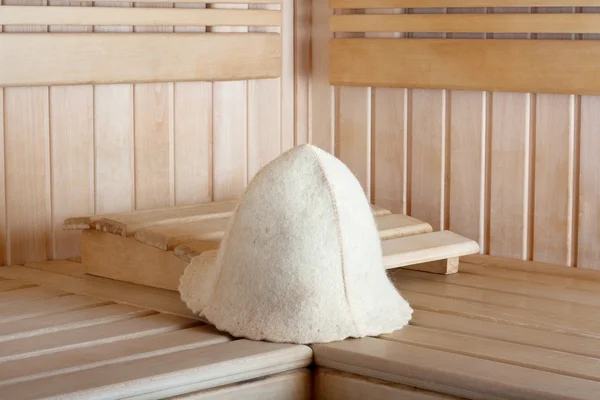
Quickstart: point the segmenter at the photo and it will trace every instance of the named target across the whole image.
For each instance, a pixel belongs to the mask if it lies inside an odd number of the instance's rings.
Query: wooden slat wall
[[[289,24],[281,30],[284,45],[282,78],[270,80],[227,82],[178,82],[151,84],[129,84],[12,88],[0,89],[0,265],[77,256],[80,252],[77,232],[63,231],[61,224],[66,217],[91,213],[117,212],[225,199],[240,195],[247,182],[260,167],[296,143],[295,126],[303,124],[294,120],[295,97],[298,92],[307,99],[308,88],[295,88],[294,81],[294,9],[292,1],[284,0],[282,5],[270,4],[264,8],[282,9],[282,20]],[[1,30],[56,31],[63,29],[100,32],[185,31],[203,32],[205,27],[85,26],[72,27],[8,26]],[[179,3],[138,3],[136,7],[196,8],[205,6],[183,1]],[[45,0],[0,0],[7,5],[46,4]],[[94,2],[93,6],[132,7],[132,2]],[[53,0],[50,5],[92,6],[91,2],[59,2]],[[248,30],[247,27],[220,27],[221,30]],[[238,1],[233,7],[249,8]],[[215,4],[207,7],[220,8],[227,5]]]
[[[597,165],[600,149],[599,96],[562,95],[441,90],[362,88],[335,88],[336,98],[329,97],[328,88],[321,86],[312,90],[312,104],[319,104],[319,110],[313,110],[311,130],[320,134],[312,142],[341,157],[355,173],[375,204],[425,220],[437,229],[448,229],[477,241],[485,254],[595,269],[600,269],[600,230],[598,222],[600,205],[600,176]],[[568,8],[487,8],[451,9],[452,12],[493,13],[524,12],[572,12],[580,10]],[[313,38],[313,80],[318,81],[321,66],[327,63],[328,47],[326,42]],[[541,39],[545,38],[582,39],[581,35],[531,34],[487,34],[489,38]],[[313,1],[313,30],[323,35],[319,21],[325,21],[331,11]],[[327,131],[326,120],[320,118],[326,110],[332,110],[334,125]],[[408,9],[409,13],[448,12],[443,9]],[[440,34],[413,33],[411,37],[439,37]],[[453,34],[453,37],[477,37],[483,34]],[[360,91],[372,90],[373,95],[356,95]],[[335,150],[321,144],[336,143]],[[401,9],[387,9],[386,12],[401,12]]]

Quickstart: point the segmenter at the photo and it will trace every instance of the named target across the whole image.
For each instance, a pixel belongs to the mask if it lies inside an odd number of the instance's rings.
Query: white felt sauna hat
[[[264,341],[310,344],[377,335],[400,329],[411,320],[412,310],[390,281],[383,266],[381,244],[373,214],[359,182],[343,163],[332,155],[310,145],[302,145],[288,151],[264,167],[250,183],[238,206],[214,259],[207,253],[193,259],[180,280],[180,295],[191,310],[201,315],[221,330],[238,337]]]

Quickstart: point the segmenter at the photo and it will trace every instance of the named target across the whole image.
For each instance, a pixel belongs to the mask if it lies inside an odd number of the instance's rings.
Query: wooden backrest
[[[330,0],[330,7],[336,9],[336,14],[330,16],[330,30],[337,35],[330,43],[330,81],[331,85],[472,90],[578,94],[600,94],[600,41],[596,40],[600,31],[600,10],[591,7],[600,7],[599,0],[340,0]],[[514,7],[507,12],[493,7]]]
[[[213,81],[253,79],[279,77],[281,72],[281,42],[279,32],[265,33],[246,32],[224,33],[210,32],[211,27],[272,27],[276,31],[281,23],[281,11],[269,5],[269,9],[165,8],[125,8],[94,6],[88,0],[83,7],[61,6],[0,6],[0,26],[4,26],[4,33],[0,34],[0,86],[58,85],[185,81]],[[98,32],[24,33],[20,27],[33,25],[55,26],[117,26],[170,27],[162,32],[143,33],[139,32],[102,33]],[[276,5],[280,0],[227,0],[228,3]],[[171,33],[172,28],[202,26],[202,32]],[[152,3],[154,0],[138,0],[133,3]],[[204,3],[221,3],[223,0],[209,0]],[[184,0],[177,3],[191,3],[196,1]]]

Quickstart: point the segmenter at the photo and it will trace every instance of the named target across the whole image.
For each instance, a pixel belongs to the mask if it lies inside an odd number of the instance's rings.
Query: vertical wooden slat
[[[514,93],[492,93],[490,97],[490,138],[491,142],[490,179],[490,240],[488,252],[492,255],[522,259],[527,258],[528,250],[529,208],[529,185],[531,94]],[[529,9],[495,8],[492,12],[503,13],[529,12]],[[495,34],[494,39],[511,38],[527,39],[528,35],[513,35]]]
[[[447,145],[450,149],[449,194],[449,229],[478,242],[482,250],[484,250],[484,219],[485,169],[486,119],[486,92],[472,91],[451,91],[448,95],[448,106],[450,110],[450,120]],[[485,8],[457,8],[449,10],[449,13],[473,14],[478,13],[485,13]],[[485,34],[466,34],[456,33],[449,36],[453,38],[485,38]]]
[[[134,111],[133,84],[113,84],[109,85],[95,85],[94,90],[95,188],[95,213],[108,213],[123,212],[133,210],[135,206],[134,138]],[[129,26],[94,26],[94,32],[132,32],[133,28]],[[126,2],[94,2],[95,6],[102,7],[130,7],[132,3]]]
[[[242,194],[247,183],[247,130],[247,81],[231,81],[229,82],[214,82],[213,88],[213,200],[218,201],[238,198]],[[210,30],[216,32],[247,32],[247,27],[215,27]],[[247,8],[247,5],[230,5],[214,4],[212,8]]]
[[[143,83],[134,85],[135,153],[136,209],[147,209],[164,207],[174,204],[173,149],[173,83]],[[134,32],[173,32],[173,27],[148,27],[140,26],[134,28]],[[148,4],[136,3],[135,7],[147,7],[168,8],[172,7],[172,3],[158,3]]]
[[[282,100],[282,78],[262,79],[249,80],[247,84],[248,92],[248,180],[252,179],[257,172],[265,165],[280,154],[282,147],[283,132],[282,123],[287,126],[287,121],[282,121],[282,117],[285,106]],[[250,27],[249,32],[278,32],[278,28],[256,28]],[[250,8],[257,9],[277,9],[275,5],[251,5]],[[283,66],[282,73],[287,65]],[[286,51],[284,46],[284,56]]]
[[[281,144],[280,153],[293,147],[295,142],[295,96],[294,59],[295,51],[294,46],[295,40],[294,35],[295,31],[294,22],[294,1],[288,0],[283,0],[280,6],[282,13],[282,24],[280,30],[273,30],[281,32],[282,48],[282,70],[281,77],[279,81],[281,94],[280,97],[280,128]],[[277,9],[276,5],[264,7],[269,8]]]
[[[445,229],[445,215],[446,147],[445,139],[446,133],[446,90],[412,90],[411,139],[411,185],[410,212],[412,216],[423,220],[431,224],[434,230]],[[413,38],[445,37],[444,34],[414,33]],[[414,13],[444,13],[445,9],[414,9]]]
[[[212,95],[213,86],[212,82],[176,82],[174,86],[175,150],[175,204],[180,205],[209,202],[212,200]],[[197,26],[175,27],[175,32],[205,32],[207,27]],[[204,4],[193,4],[181,3],[175,4],[175,8],[205,8]]]
[[[94,213],[94,170],[93,85],[77,85],[75,86],[58,86],[50,87],[50,127],[52,218],[52,250],[51,258],[60,259],[78,256],[80,252],[80,233],[62,229],[63,221],[69,217]],[[49,26],[50,32],[92,32],[92,26]],[[50,6],[80,6],[84,3],[64,1],[50,1]]]
[[[574,95],[565,95],[537,94],[536,101],[535,149],[534,199],[533,248],[532,260],[567,265],[572,265],[572,255],[571,238],[573,218],[572,213],[573,146],[574,132]],[[574,8],[564,7],[562,8],[537,8],[539,13],[574,12]],[[538,34],[537,39],[572,39],[573,35]]]
[[[406,115],[407,107],[407,89],[372,88],[372,157],[371,161],[372,169],[372,203],[397,213],[406,213],[406,187],[407,181],[406,177],[407,123]],[[393,37],[400,38],[406,35],[402,33],[382,33],[380,34],[368,34],[369,37]],[[397,13],[405,10],[397,9],[376,10],[377,13]]]
[[[5,182],[6,171],[4,143],[5,142],[4,137],[4,90],[0,86],[0,266],[8,264],[7,243],[7,224],[6,201],[6,180]],[[2,34],[4,26],[0,25],[0,35]],[[0,6],[4,3],[0,0]]]
[[[600,221],[600,169],[597,164],[600,157],[600,96],[581,96],[580,125],[579,160],[579,187],[577,249],[577,266],[583,268],[600,269],[600,225],[597,221]],[[583,35],[583,40],[600,40],[600,35]],[[584,8],[584,12],[600,13],[600,8]]]
[[[305,144],[309,142],[309,123],[310,105],[309,101],[311,72],[311,49],[312,1],[295,1],[294,16],[295,27],[294,36],[294,66],[295,88],[295,145]]]
[[[309,139],[312,144],[330,153],[334,153],[334,130],[333,126],[334,118],[333,112],[334,100],[333,90],[329,83],[329,41],[332,36],[328,24],[328,18],[332,13],[327,1],[317,0],[312,0],[312,28],[311,32],[312,52],[311,57],[312,61],[311,80]]]
[[[46,259],[51,252],[51,219],[49,125],[48,87],[13,87],[4,89],[6,196],[6,208],[8,227],[8,244],[11,257],[7,262],[15,264]],[[7,32],[47,32],[47,26],[8,26],[3,29]],[[46,5],[45,0],[5,0],[3,5]]]

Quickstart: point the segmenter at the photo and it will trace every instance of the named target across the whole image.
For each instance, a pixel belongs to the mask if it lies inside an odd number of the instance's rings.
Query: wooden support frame
[[[452,0],[452,2],[445,0],[330,0],[330,8],[351,9],[370,8],[374,9],[393,8],[446,8],[450,7],[463,8],[492,7],[591,7],[600,6],[600,0]]]

